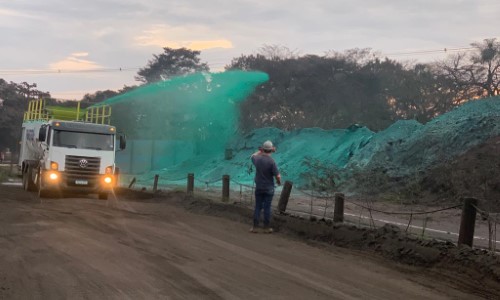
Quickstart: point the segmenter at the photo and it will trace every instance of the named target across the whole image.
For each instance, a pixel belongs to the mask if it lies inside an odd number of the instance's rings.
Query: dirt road
[[[384,261],[338,248],[328,251],[279,234],[249,234],[247,225],[219,218],[189,213],[172,199],[161,199],[144,202],[120,199],[107,201],[78,198],[51,199],[40,201],[36,195],[22,191],[20,187],[0,185],[0,298],[11,299],[26,298],[47,299],[223,299],[460,299],[475,299],[475,296],[461,292],[449,283],[426,277],[409,268],[395,267]]]

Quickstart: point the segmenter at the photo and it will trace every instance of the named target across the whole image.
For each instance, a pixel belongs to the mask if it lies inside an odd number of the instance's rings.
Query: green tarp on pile
[[[185,178],[187,173],[195,173],[196,178],[202,181],[214,181],[220,179],[223,174],[228,174],[236,181],[251,184],[253,175],[249,157],[265,140],[272,140],[278,149],[274,156],[283,175],[284,179],[293,181],[298,186],[307,184],[305,174],[309,171],[304,161],[314,159],[326,165],[337,166],[344,174],[348,174],[353,170],[384,170],[391,178],[410,176],[450,161],[462,153],[492,137],[500,135],[500,97],[493,97],[488,99],[471,101],[423,125],[415,121],[398,121],[385,130],[375,133],[366,128],[354,126],[348,129],[326,130],[311,128],[285,132],[275,128],[262,128],[243,136],[236,136],[227,141],[226,147],[232,149],[234,158],[225,161],[223,151],[212,155],[195,155],[181,163],[159,171],[160,177],[164,179]],[[152,175],[144,175],[145,184]]]

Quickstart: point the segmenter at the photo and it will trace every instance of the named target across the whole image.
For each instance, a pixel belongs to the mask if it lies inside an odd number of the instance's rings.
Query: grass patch
[[[8,176],[7,177],[8,173],[4,171],[6,170],[0,168],[0,182],[3,182],[7,180]]]
[[[9,174],[10,166],[8,167],[2,167],[4,166],[0,167],[0,182],[1,182],[8,181],[6,180],[10,177]]]

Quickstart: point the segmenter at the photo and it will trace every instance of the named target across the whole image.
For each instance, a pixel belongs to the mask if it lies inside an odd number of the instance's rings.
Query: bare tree
[[[330,50],[325,53],[325,57],[332,58],[339,60],[344,60],[350,63],[355,63],[361,65],[365,65],[374,60],[375,59],[380,57],[379,53],[375,52],[370,48],[355,48],[351,49],[348,49],[342,52],[334,50]]]
[[[259,49],[258,54],[262,55],[267,59],[271,61],[277,61],[289,59],[296,59],[300,57],[300,54],[298,50],[292,50],[285,46],[277,45],[269,45],[265,44]]]
[[[464,97],[491,96],[500,95],[500,43],[494,39],[486,39],[481,43],[472,43],[473,51],[466,53],[459,53],[452,56],[446,61],[440,64],[441,70],[445,76],[452,80],[458,88],[464,91]]]

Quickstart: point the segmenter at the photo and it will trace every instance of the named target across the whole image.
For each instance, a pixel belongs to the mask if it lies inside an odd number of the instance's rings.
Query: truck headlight
[[[58,164],[57,162],[53,162],[53,160],[50,164],[50,169],[53,170],[58,170]]]
[[[58,177],[57,173],[50,173],[49,176],[50,179],[54,181],[58,179]]]
[[[104,182],[108,184],[110,184],[112,182],[112,178],[108,176],[107,175],[104,179]]]

